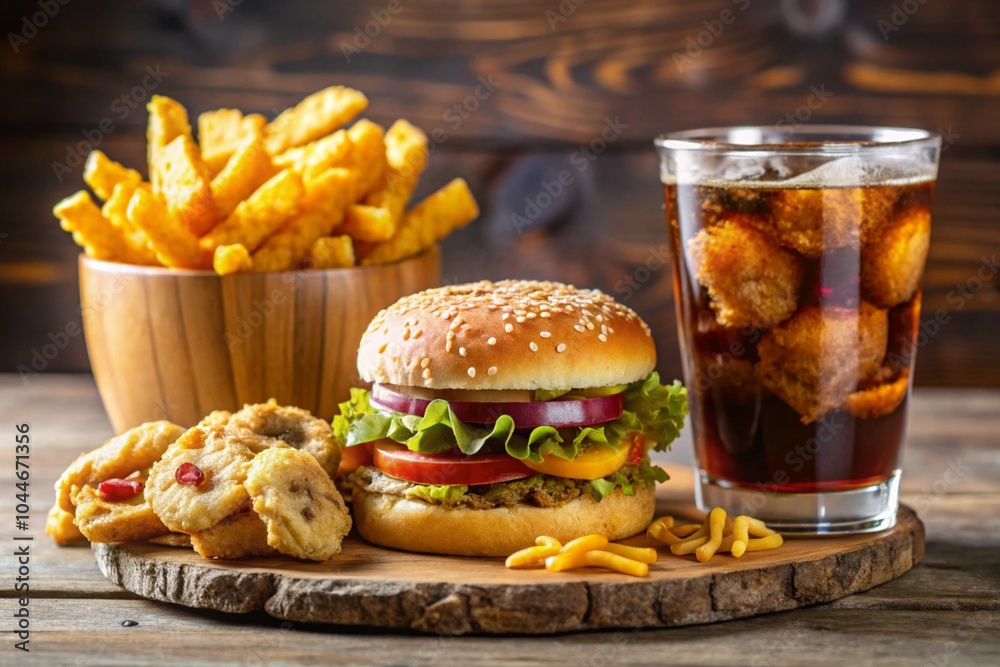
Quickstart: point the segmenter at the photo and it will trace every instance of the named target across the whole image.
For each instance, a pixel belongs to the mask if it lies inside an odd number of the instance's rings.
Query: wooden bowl
[[[117,434],[144,422],[165,419],[190,427],[214,409],[236,410],[244,404],[275,398],[279,403],[299,406],[329,420],[337,410],[337,404],[347,399],[349,388],[357,383],[356,355],[362,333],[375,315],[405,295],[440,285],[440,253],[435,247],[417,256],[391,265],[331,270],[237,274],[221,277],[211,272],[144,267],[99,261],[81,256],[79,266],[83,324],[92,368],[102,400]]]

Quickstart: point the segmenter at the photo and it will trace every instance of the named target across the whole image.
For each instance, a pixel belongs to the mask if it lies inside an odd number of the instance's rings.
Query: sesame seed
[[[460,346],[459,351],[460,356],[465,357],[466,355],[466,348]]]
[[[454,331],[449,331],[446,337],[448,341],[450,341],[454,339],[456,335]]]
[[[549,338],[551,335],[551,333],[547,331],[542,331],[538,334],[543,338]]]
[[[502,315],[501,319],[503,320],[507,320],[509,318],[510,314],[509,312],[504,312]]]
[[[598,321],[596,322],[603,322],[604,319],[602,315],[600,314],[598,314],[595,319]]]
[[[474,378],[476,374],[476,371],[474,367],[469,367],[468,371],[468,375],[472,378]]]
[[[530,341],[532,342],[529,342],[529,347],[531,351],[535,352],[539,349],[537,345],[534,341]]]
[[[606,342],[607,340],[607,336],[603,333],[598,335],[598,339],[602,342]]]
[[[387,343],[383,343],[378,349],[379,354],[384,353],[387,348]]]
[[[493,366],[488,369],[487,373],[490,377],[496,375],[497,371],[497,367]]]
[[[511,333],[513,330],[513,326],[511,323],[507,323],[504,328],[506,333]]]
[[[601,326],[601,330],[602,334],[606,334],[608,333],[608,329],[607,325],[603,324]]]
[[[453,346],[453,342],[451,340],[447,340],[445,348],[446,348],[446,352],[450,352]]]
[[[610,334],[614,334],[614,328],[609,326],[608,329],[608,333]]]
[[[422,333],[422,331],[423,330],[419,329],[413,334],[413,339],[417,339],[421,337]]]
[[[560,353],[566,350],[566,343],[561,343],[556,347],[556,351]]]
[[[488,345],[492,345],[491,346],[496,344],[496,338],[494,337],[492,337],[487,340]]]
[[[429,357],[426,357],[421,360],[421,367],[425,369],[427,369],[431,361]]]
[[[525,322],[526,320],[527,319],[523,316],[519,316],[516,318],[516,322],[521,323]]]
[[[594,330],[595,328],[594,324],[593,323],[588,321],[586,324],[587,329],[590,330]]]
[[[543,318],[548,318],[552,315],[551,314],[550,312],[546,310],[547,311],[542,311],[540,316]]]
[[[411,334],[411,330],[408,328],[404,330],[403,337],[402,335],[403,340],[407,340],[410,338]]]
[[[423,371],[422,377],[425,379],[430,379],[431,377],[431,372],[429,368],[428,368]]]
[[[526,317],[529,319],[533,319],[537,317],[536,313],[532,312],[529,312]]]
[[[574,328],[577,332],[581,332],[581,333],[585,332],[585,327],[578,324],[574,326]]]

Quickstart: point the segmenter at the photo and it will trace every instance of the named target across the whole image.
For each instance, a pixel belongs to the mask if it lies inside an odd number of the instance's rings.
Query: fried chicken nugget
[[[802,423],[809,423],[840,407],[848,396],[857,390],[859,384],[877,372],[885,355],[887,343],[887,312],[862,301],[858,310],[834,307],[805,306],[789,320],[775,327],[761,338],[758,349],[760,359],[756,368],[763,385],[802,415]]]
[[[767,235],[740,223],[735,219],[718,226],[704,228],[689,242],[688,253],[696,278],[707,290],[719,324],[729,327],[770,327],[786,319],[795,311],[804,276],[803,262],[797,255],[772,242]]]
[[[244,406],[241,410],[233,414],[226,427],[230,430],[245,430],[260,436],[279,440],[289,446],[309,453],[315,458],[331,478],[335,476],[339,465],[341,456],[340,445],[329,422],[313,416],[310,412],[296,407],[280,406],[272,399],[265,403]]]
[[[267,543],[267,525],[252,509],[226,518],[213,527],[190,536],[190,541],[195,551],[205,558],[213,558],[232,559],[246,557],[275,555],[279,553]]]
[[[103,499],[96,488],[86,484],[75,497],[77,504],[75,520],[82,534],[91,542],[122,542],[146,539],[162,535],[169,531],[155,513],[142,492],[127,500],[111,501]]]
[[[788,188],[770,191],[758,198],[757,207],[765,214],[747,217],[749,223],[771,236],[780,244],[811,258],[819,257],[827,248],[856,247],[889,218],[899,195],[893,187],[825,188]]]
[[[906,368],[894,378],[867,388],[852,393],[844,400],[844,408],[856,417],[866,419],[883,416],[891,413],[902,403],[906,396],[909,384],[910,369]]]
[[[300,450],[273,448],[258,454],[247,472],[246,487],[253,501],[253,509],[266,523],[268,544],[282,553],[307,560],[324,561],[341,552],[342,539],[350,532],[352,522],[344,501],[330,476],[312,455]]]
[[[888,319],[888,343],[885,364],[896,373],[910,368],[916,350],[919,331],[922,296],[919,290],[910,301],[899,305],[889,310]]]
[[[247,470],[254,457],[254,452],[244,444],[233,439],[226,429],[193,427],[166,450],[161,459],[152,466],[145,492],[156,514],[170,531],[192,534],[210,528],[229,516],[247,508],[251,502],[244,485]],[[202,475],[200,480],[179,481],[179,469],[185,464],[192,464]],[[183,467],[190,472],[190,466]]]
[[[51,537],[59,546],[69,546],[86,543],[86,539],[74,522],[74,514],[64,510],[56,503],[48,512],[45,525],[45,534]]]
[[[93,486],[112,478],[124,478],[136,471],[145,470],[159,460],[169,446],[184,434],[185,428],[166,421],[158,421],[144,424],[110,439],[93,451],[82,454],[65,470],[55,485],[57,505],[66,512],[74,513],[73,494],[85,485]]]
[[[924,208],[909,208],[902,211],[890,224],[863,247],[861,262],[861,283],[864,297],[874,304],[884,308],[889,308],[909,300],[919,287],[930,243],[930,211]]]

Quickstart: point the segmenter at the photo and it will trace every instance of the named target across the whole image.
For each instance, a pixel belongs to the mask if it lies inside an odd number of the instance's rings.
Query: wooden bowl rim
[[[283,275],[297,273],[313,275],[321,275],[333,273],[382,271],[411,263],[415,263],[439,256],[438,244],[434,244],[420,253],[395,262],[386,264],[364,265],[332,269],[312,269],[293,271],[282,271],[258,273],[248,272],[240,272],[226,276],[222,276],[211,270],[195,270],[165,267],[145,266],[97,259],[89,257],[82,251],[79,255],[79,263],[91,270],[105,273],[134,274],[150,276],[168,275],[172,276],[230,278],[252,276]]]

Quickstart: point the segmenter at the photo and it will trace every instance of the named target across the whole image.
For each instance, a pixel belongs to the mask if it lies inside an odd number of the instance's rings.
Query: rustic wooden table
[[[917,510],[927,526],[927,549],[923,562],[902,578],[834,603],[728,623],[653,631],[584,633],[551,637],[444,637],[395,633],[354,627],[336,628],[279,622],[265,615],[227,616],[143,600],[109,583],[98,571],[89,548],[58,549],[42,533],[45,512],[53,501],[52,482],[75,455],[100,443],[111,431],[90,376],[51,375],[34,378],[27,385],[15,375],[0,376],[0,411],[5,416],[7,463],[0,475],[6,492],[0,515],[9,537],[14,530],[13,424],[29,422],[32,434],[31,477],[30,656],[39,665],[102,665],[217,664],[282,665],[322,662],[332,664],[489,664],[548,665],[565,662],[578,664],[771,665],[993,665],[1000,660],[1000,390],[918,390],[914,398],[905,462],[902,500]],[[5,547],[2,628],[7,643],[0,651],[0,664],[27,664],[13,647],[14,559]],[[690,456],[682,444],[673,456]],[[123,628],[126,619],[139,624]]]

